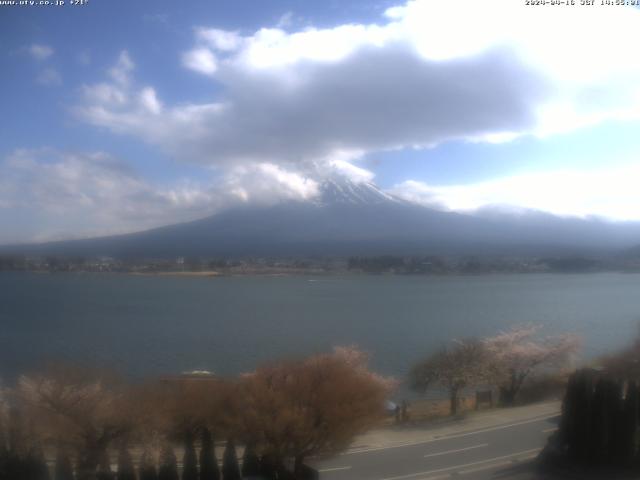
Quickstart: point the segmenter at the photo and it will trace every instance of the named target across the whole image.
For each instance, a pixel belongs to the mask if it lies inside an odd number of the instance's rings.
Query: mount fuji
[[[640,223],[614,223],[596,219],[565,218],[534,211],[511,213],[490,210],[469,214],[442,211],[411,203],[385,192],[372,183],[356,182],[341,177],[326,180],[320,184],[319,194],[313,201],[289,201],[270,206],[241,206],[228,209],[207,218],[124,235],[0,248],[4,252],[49,255],[107,256],[119,258],[168,258],[180,256],[223,257],[288,256],[336,256],[389,254],[400,255],[525,255],[603,253],[640,244]]]

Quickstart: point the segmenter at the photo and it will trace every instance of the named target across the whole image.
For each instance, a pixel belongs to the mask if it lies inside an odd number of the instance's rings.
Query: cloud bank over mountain
[[[637,186],[637,180],[640,176],[640,166],[635,165],[613,168],[599,168],[587,170],[561,170],[522,174],[462,185],[438,186],[412,180],[402,182],[390,188],[389,192],[408,201],[429,207],[452,211],[473,212],[479,209],[488,208],[515,213],[525,210],[537,210],[560,216],[569,217],[573,216],[585,218],[592,217],[621,221],[640,221],[640,192]]]
[[[289,32],[279,28],[263,28],[249,35],[207,27],[196,28],[193,48],[181,54],[184,67],[209,78],[218,98],[215,102],[164,105],[153,86],[138,86],[133,80],[133,64],[125,51],[111,72],[112,82],[84,86],[85,99],[76,112],[87,121],[119,133],[137,136],[182,160],[211,165],[235,165],[239,162],[268,162],[295,165],[329,161],[336,155],[350,154],[354,160],[369,152],[407,148],[424,148],[452,140],[479,141],[504,141],[526,134],[548,135],[611,118],[639,117],[640,101],[637,91],[640,67],[619,45],[632,42],[640,22],[638,9],[557,9],[551,13],[506,0],[479,2],[464,0],[455,4],[430,0],[417,0],[387,10],[380,24],[349,24]]]
[[[0,235],[0,243],[18,242],[26,238],[39,241],[123,233],[142,230],[168,224],[188,221],[207,216],[226,208],[248,203],[271,205],[284,201],[304,201],[318,195],[318,182],[284,170],[273,164],[245,165],[230,169],[222,176],[203,179],[199,182],[179,181],[164,185],[146,180],[124,162],[104,152],[62,152],[51,149],[15,151],[0,162],[0,208],[12,213],[7,223],[12,229],[4,229]],[[34,214],[38,223],[33,229]],[[32,221],[24,223],[29,217]]]

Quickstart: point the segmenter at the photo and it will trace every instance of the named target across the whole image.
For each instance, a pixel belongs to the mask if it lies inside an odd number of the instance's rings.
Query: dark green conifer
[[[185,435],[185,441],[183,463],[182,480],[198,480],[197,454],[194,445],[193,432],[189,431]]]
[[[107,451],[106,450],[101,453],[96,476],[97,480],[114,480],[114,474],[111,468],[111,461]]]
[[[7,464],[9,453],[5,446],[0,441],[0,480],[7,480]]]
[[[176,457],[172,447],[169,445],[165,445],[161,451],[158,472],[158,480],[179,480]]]
[[[624,431],[623,435],[625,448],[624,459],[627,464],[632,464],[637,455],[638,447],[636,442],[639,423],[638,412],[638,390],[635,381],[630,381],[627,386],[627,390],[624,402]]]
[[[205,427],[202,431],[200,456],[199,461],[200,465],[199,478],[201,480],[220,480],[220,472],[216,456],[214,443],[209,429]]]
[[[609,448],[608,462],[613,465],[620,466],[625,462],[627,445],[625,435],[626,431],[624,402],[623,391],[623,383],[615,378],[610,384],[609,403],[611,422],[609,432],[610,443]]]
[[[26,471],[25,478],[31,480],[50,480],[50,474],[43,451],[38,446],[30,450],[25,461]]]
[[[590,441],[592,430],[592,410],[594,387],[594,373],[585,369],[576,372],[570,377],[563,405],[563,413],[561,418],[559,435],[562,441],[567,447],[569,457],[575,462],[583,462],[589,458],[590,450]]]
[[[240,471],[234,443],[230,438],[226,443],[226,445],[223,456],[222,474],[223,480],[240,480],[242,479]]]
[[[139,472],[139,476],[140,480],[158,480],[158,475],[156,467],[155,462],[151,453],[146,450],[142,455],[140,462]]]
[[[244,450],[243,459],[242,470],[241,468],[242,477],[258,477],[260,474],[260,461],[256,453],[253,445],[248,444]]]
[[[26,459],[17,454],[13,451],[9,451],[7,458],[5,463],[6,475],[7,480],[21,479],[25,479],[29,477],[30,471]]]
[[[606,448],[607,417],[606,412],[606,383],[604,379],[600,378],[596,383],[593,398],[593,404],[591,418],[591,434],[589,440],[589,453],[590,463],[602,463]]]
[[[579,391],[577,417],[577,422],[578,426],[577,437],[578,446],[581,454],[580,461],[588,463],[591,458],[590,453],[591,437],[594,431],[594,425],[592,419],[595,406],[595,389],[598,377],[594,372],[585,370],[583,374],[582,380]]]
[[[264,479],[269,480],[277,480],[277,466],[275,461],[272,456],[267,454],[262,454],[260,461],[260,474]]]
[[[55,466],[54,473],[54,480],[74,480],[73,470],[72,465],[67,452],[63,448],[58,448],[56,454]]]
[[[122,446],[119,451],[118,456],[118,463],[117,480],[136,480],[136,476],[132,458],[126,446]]]

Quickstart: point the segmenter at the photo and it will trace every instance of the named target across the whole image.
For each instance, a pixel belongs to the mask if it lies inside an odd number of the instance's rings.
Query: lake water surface
[[[260,362],[292,354],[305,354],[329,349],[332,345],[357,344],[372,353],[373,368],[402,377],[412,363],[452,338],[489,335],[515,324],[540,323],[549,334],[568,331],[580,333],[586,341],[583,356],[590,357],[623,345],[636,335],[640,318],[640,274],[601,274],[559,275],[547,274],[463,276],[325,276],[181,278],[104,274],[41,274],[0,272],[0,374],[7,379],[48,359],[64,359],[106,365],[136,375],[171,373],[202,368],[228,375],[251,370]]]

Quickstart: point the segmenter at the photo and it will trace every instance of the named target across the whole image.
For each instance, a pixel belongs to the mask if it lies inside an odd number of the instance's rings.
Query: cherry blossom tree
[[[533,373],[538,370],[547,368],[558,368],[567,364],[573,354],[577,352],[581,343],[580,338],[572,334],[566,334],[542,338],[536,337],[541,327],[533,325],[525,325],[516,327],[492,337],[483,339],[483,343],[490,356],[490,361],[487,365],[487,377],[494,380],[499,389],[501,402],[508,405],[513,404],[525,380]]]
[[[455,341],[413,366],[409,376],[410,383],[413,389],[423,392],[429,388],[435,386],[443,388],[448,391],[450,402],[450,415],[457,414],[459,395],[464,388],[481,383],[486,376],[487,352],[482,342],[474,339],[460,341]]]
[[[61,446],[66,445],[76,449],[78,458],[78,479],[92,478],[106,449],[115,441],[124,437],[132,431],[135,421],[128,407],[130,399],[126,394],[126,389],[112,379],[93,371],[76,368],[56,368],[44,374],[21,377],[15,390],[16,403],[25,417],[29,418],[42,441],[50,441]]]

